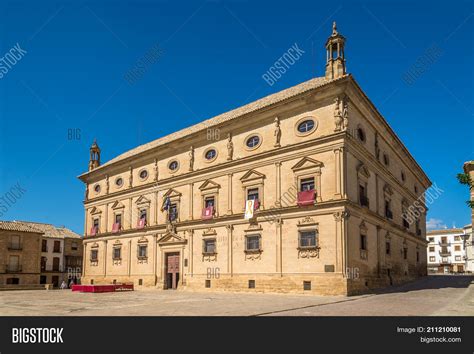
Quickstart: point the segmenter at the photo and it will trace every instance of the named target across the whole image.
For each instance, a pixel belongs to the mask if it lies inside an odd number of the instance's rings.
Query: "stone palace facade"
[[[345,40],[334,24],[332,33],[326,43],[327,59],[325,76],[312,79],[131,150],[105,163],[100,163],[100,149],[96,142],[91,146],[89,171],[78,177],[86,184],[83,284],[134,282],[135,286],[171,289],[288,292],[323,294],[355,294],[424,276],[427,271],[425,216],[427,208],[422,208],[417,219],[407,223],[401,215],[417,200],[424,206],[423,193],[432,183],[351,75],[346,73]]]

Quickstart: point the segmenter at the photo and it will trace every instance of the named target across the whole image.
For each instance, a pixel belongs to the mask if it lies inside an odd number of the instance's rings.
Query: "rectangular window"
[[[205,279],[205,288],[211,288],[211,280],[207,279],[206,281]]]
[[[360,204],[363,206],[369,206],[369,199],[368,201],[366,186],[364,185],[359,184],[359,196]]]
[[[205,239],[203,243],[203,252],[209,254],[214,254],[216,250],[216,240],[214,239]]]
[[[205,208],[212,207],[216,206],[215,205],[214,203],[215,203],[214,197],[206,197],[205,200]]]
[[[114,247],[113,250],[113,259],[116,260],[120,260],[121,258],[121,247]]]
[[[138,258],[141,259],[147,258],[147,245],[138,245]]]
[[[428,239],[430,243],[434,243],[435,241],[434,237],[429,237]]]
[[[309,178],[301,179],[300,184],[300,191],[305,191],[314,190],[315,188],[315,186],[314,177]]]
[[[15,250],[19,250],[21,249],[20,240],[20,236],[18,235],[13,235],[11,236],[10,245],[10,249]]]
[[[100,219],[97,218],[93,219],[93,227],[97,228],[98,230],[99,226],[99,220]]]
[[[115,223],[119,225],[123,224],[122,223],[122,215],[120,214],[115,214]]]
[[[419,251],[417,251],[416,254],[416,262],[419,262],[420,258],[419,255]]]
[[[259,198],[259,189],[257,188],[247,189],[247,200],[258,200]]]
[[[455,256],[455,261],[461,261],[461,256]]]
[[[176,202],[175,204],[171,204],[169,208],[169,217],[170,221],[174,221],[178,219],[178,210]]]
[[[311,281],[303,281],[303,290],[307,291],[311,290]]]
[[[47,240],[43,239],[42,242],[42,252],[47,252]]]
[[[250,235],[246,236],[246,250],[249,251],[259,251],[261,248],[260,244],[261,238],[261,236],[259,235]]]
[[[461,246],[460,245],[456,245],[455,247],[455,251],[461,251]]]
[[[140,209],[139,217],[140,219],[144,219],[146,223],[147,219],[147,211],[146,209],[142,209],[141,211]]]
[[[363,250],[367,250],[367,236],[363,234],[361,234],[360,237],[360,249]]]
[[[393,214],[391,210],[391,204],[389,200],[386,200],[385,203],[385,216],[389,219],[393,219]]]
[[[436,258],[434,256],[430,256],[429,259],[430,262],[435,262]]]
[[[429,248],[429,252],[435,252],[435,247],[431,246]]]
[[[317,247],[317,235],[316,230],[311,230],[309,231],[300,231],[299,234],[299,247],[302,248],[312,248]]]
[[[390,255],[391,253],[391,243],[388,241],[386,241],[386,255]]]
[[[53,271],[60,271],[60,258],[58,257],[54,257],[53,260]]]
[[[405,260],[407,259],[408,255],[408,249],[405,247],[403,250],[403,256]]]
[[[12,272],[20,271],[20,260],[19,256],[10,256],[9,259],[8,269],[11,273]]]
[[[60,241],[54,241],[53,252],[56,253],[60,253],[60,249],[61,243]]]
[[[459,236],[455,236],[454,239],[456,241],[461,241],[461,237]]]
[[[74,241],[74,242],[71,243],[71,250],[78,250],[78,243]]]
[[[98,260],[98,250],[91,250],[90,256],[90,260],[93,262],[99,261]]]
[[[249,280],[248,283],[248,288],[250,289],[254,289],[255,287],[255,280]]]

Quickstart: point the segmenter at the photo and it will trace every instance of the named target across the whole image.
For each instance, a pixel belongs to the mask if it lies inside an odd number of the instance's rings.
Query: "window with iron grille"
[[[138,245],[138,258],[141,259],[147,258],[147,250],[148,246],[146,245]]]
[[[250,289],[254,289],[255,287],[255,280],[249,280],[248,283],[248,288]]]
[[[303,281],[303,290],[307,291],[311,290],[311,281]]]
[[[299,234],[299,247],[302,248],[316,248],[318,245],[317,234],[317,230],[306,230],[304,231],[300,231]]]
[[[247,235],[246,238],[246,251],[259,251],[261,248],[261,236],[259,235]]]
[[[216,240],[214,239],[205,239],[203,242],[203,253],[212,254],[214,254],[216,251]]]
[[[90,256],[90,260],[93,262],[98,261],[98,250],[91,250]]]
[[[314,177],[310,177],[312,178],[307,178],[301,179],[300,184],[300,191],[305,191],[314,190],[315,186]]]
[[[116,260],[120,260],[121,258],[121,247],[114,247],[113,250],[113,259]]]

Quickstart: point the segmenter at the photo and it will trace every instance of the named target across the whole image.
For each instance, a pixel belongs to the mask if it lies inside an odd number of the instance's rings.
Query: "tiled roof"
[[[10,223],[12,223],[25,226],[39,231],[44,234],[43,237],[58,238],[81,238],[80,235],[67,228],[63,227],[57,227],[51,224],[32,222],[18,221],[14,221]]]
[[[38,233],[42,233],[42,231],[38,229],[26,224],[27,223],[12,221],[0,221],[0,230],[13,231],[23,232]]]
[[[323,77],[314,78],[297,85],[270,95],[235,109],[206,120],[194,125],[173,133],[130,150],[112,159],[95,169],[95,171],[104,167],[120,161],[135,155],[152,149],[196,132],[204,130],[212,126],[215,126],[261,109],[322,86],[331,82],[343,79],[351,75],[346,75],[342,77],[334,80],[327,80]]]
[[[452,234],[463,234],[463,229],[461,228],[453,228],[449,229],[433,230],[428,231],[427,234],[428,235],[433,235]]]

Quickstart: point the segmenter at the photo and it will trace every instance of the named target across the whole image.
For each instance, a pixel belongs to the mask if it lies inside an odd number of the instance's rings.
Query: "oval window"
[[[315,125],[314,121],[312,120],[305,120],[299,124],[297,128],[300,133],[305,133],[310,131],[314,129]]]
[[[177,170],[178,166],[178,162],[175,160],[171,162],[170,162],[168,166],[171,171],[173,171]]]
[[[139,175],[141,179],[146,179],[148,177],[148,173],[147,170],[144,170],[140,171]]]
[[[247,147],[252,148],[253,148],[259,145],[260,141],[260,139],[259,137],[255,135],[256,136],[251,136],[251,137],[247,139],[246,143]]]
[[[123,184],[123,180],[120,176],[119,178],[117,178],[115,182],[116,186],[121,187]]]
[[[94,186],[94,191],[97,193],[99,193],[101,188],[100,189],[100,185],[98,184]]]
[[[208,150],[205,154],[205,158],[208,160],[211,160],[215,158],[217,154],[216,150],[212,149]]]

